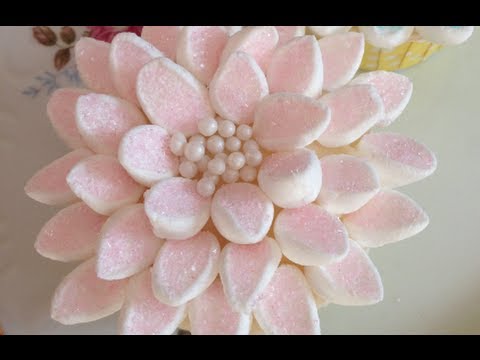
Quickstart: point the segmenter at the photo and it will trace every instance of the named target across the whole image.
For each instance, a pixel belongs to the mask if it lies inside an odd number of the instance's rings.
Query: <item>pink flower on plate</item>
[[[344,305],[369,305],[383,300],[383,288],[380,275],[365,250],[402,240],[421,232],[428,224],[428,216],[413,200],[393,189],[422,179],[435,171],[436,158],[424,145],[397,133],[371,131],[388,125],[400,115],[410,99],[413,84],[403,75],[380,71],[355,76],[363,55],[364,35],[352,32],[317,39],[305,34],[305,27],[253,27],[191,26],[183,27],[143,27],[142,38],[132,33],[117,34],[111,44],[90,38],[81,38],[75,50],[78,69],[88,89],[63,88],[53,94],[46,108],[56,133],[74,150],[36,173],[24,189],[36,201],[52,205],[72,204],[59,211],[41,230],[34,246],[41,255],[59,261],[84,261],[61,282],[53,296],[51,316],[65,325],[97,320],[120,310],[119,325],[121,334],[170,334],[180,327],[197,334],[320,334],[319,306],[328,303]]]
[[[132,32],[140,36],[142,30],[142,26],[86,26],[89,31],[89,37],[99,40],[105,41],[110,43],[116,34],[123,32]]]

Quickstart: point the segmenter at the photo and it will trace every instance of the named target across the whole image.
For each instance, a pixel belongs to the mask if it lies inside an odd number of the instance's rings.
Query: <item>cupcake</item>
[[[309,26],[309,30],[317,36],[321,37],[332,34],[345,32],[350,30],[362,32],[365,36],[365,52],[360,68],[365,71],[380,70],[386,70],[393,71],[410,67],[419,63],[425,60],[444,46],[449,46],[458,45],[468,40],[473,32],[473,26],[360,26],[356,27],[340,26]]]
[[[321,334],[318,308],[332,303],[347,306],[373,305],[383,299],[383,284],[379,273],[367,251],[415,236],[428,225],[428,215],[414,200],[394,189],[430,176],[436,168],[435,156],[426,146],[404,135],[378,130],[397,120],[412,95],[412,82],[403,75],[382,71],[356,75],[364,51],[364,35],[352,32],[318,39],[305,33],[305,27],[256,27],[190,26],[182,27],[143,27],[141,38],[133,33],[116,34],[111,44],[89,38],[80,39],[75,48],[77,66],[87,89],[59,89],[50,99],[46,109],[55,131],[73,150],[36,173],[24,187],[29,197],[48,205],[66,206],[41,228],[34,246],[39,254],[55,261],[82,261],[54,290],[50,316],[64,325],[93,321],[118,312],[119,334],[173,334],[180,328],[195,334]]]

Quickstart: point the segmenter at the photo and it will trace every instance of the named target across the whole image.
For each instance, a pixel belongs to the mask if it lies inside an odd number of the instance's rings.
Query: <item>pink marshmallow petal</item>
[[[253,115],[256,104],[268,93],[268,84],[264,74],[253,58],[245,52],[235,52],[222,63],[215,74],[210,84],[209,90],[209,94],[212,105],[216,112],[222,117],[239,124],[250,124],[253,120]]]
[[[287,151],[305,147],[317,139],[326,129],[330,122],[330,109],[322,103],[299,94],[281,93],[266,96],[258,105],[255,110],[255,120],[253,126],[254,137],[261,146],[266,149],[272,151]]]
[[[342,258],[346,253],[348,249],[348,236],[347,231],[339,218],[329,213],[316,204],[310,204],[300,208],[292,209],[285,209],[279,212],[274,224],[274,230],[275,238],[278,242],[284,255],[289,259],[297,264],[317,266]]]
[[[150,43],[163,53],[167,57],[172,60],[175,61],[178,39],[181,32],[183,26],[143,26],[141,37]]]
[[[80,96],[76,104],[76,123],[80,133],[90,148],[97,153],[111,155],[116,155],[119,144],[121,139],[126,132],[133,127],[147,122],[146,118],[140,110],[127,101],[109,95],[97,94],[92,93],[87,95]]]
[[[33,176],[26,184],[24,190],[29,197],[39,202],[50,205],[64,205],[75,201],[77,198],[68,185],[66,179],[68,174],[73,167],[82,160],[94,154],[86,149],[77,149],[65,155],[39,170]]]
[[[344,33],[348,32],[352,27],[353,26],[308,26],[308,29],[313,33],[318,36],[322,37],[335,34]]]
[[[229,56],[238,51],[244,52],[253,57],[253,58],[264,72],[267,68],[274,51],[278,43],[279,37],[277,31],[274,26],[250,26],[244,28],[232,36],[227,43],[222,53],[221,62],[223,62],[227,60]]]
[[[75,61],[81,78],[87,87],[96,92],[110,94],[116,94],[116,91],[111,74],[109,70],[109,57],[111,46],[109,43],[91,38],[87,37],[82,37],[75,45]]]
[[[152,278],[150,269],[146,269],[141,273],[130,279],[126,292],[125,302],[120,313],[119,320],[120,335],[169,335],[174,333],[186,315],[186,306],[173,307],[162,303],[155,298],[152,289]]]
[[[420,206],[407,196],[394,190],[382,190],[365,205],[355,212],[345,215],[342,220],[346,227],[352,239],[356,241],[363,247],[378,247],[405,239],[414,236],[426,228],[429,222],[428,215]]]
[[[222,282],[218,278],[210,287],[190,303],[188,312],[191,325],[191,331],[193,335],[248,335],[250,330],[252,319],[251,314],[237,312],[230,306],[224,293]]]
[[[127,280],[106,281],[98,278],[95,272],[95,258],[86,261],[81,264],[65,277],[55,290],[51,306],[51,317],[55,320],[65,325],[70,325],[94,321],[112,314],[121,309],[124,299],[126,286],[128,282]]]
[[[178,39],[177,56],[176,54],[177,63],[189,71],[199,80],[204,84],[208,85],[218,67],[221,54],[227,42],[229,36],[224,26],[185,26]]]
[[[295,208],[300,207],[312,202],[318,197],[322,184],[322,174],[320,162],[317,156],[313,151],[306,149],[298,149],[294,151],[274,153],[266,158],[261,165],[258,174],[258,182],[260,187],[272,201],[276,205],[283,208]]]
[[[125,32],[117,34],[112,41],[109,58],[111,74],[118,94],[123,98],[134,104],[138,105],[136,90],[136,82],[139,71],[143,66],[153,59],[163,57],[163,53],[161,52],[151,44],[136,35],[137,34]]]
[[[359,67],[363,56],[365,40],[363,34],[354,32],[348,32],[346,33],[333,35],[322,38],[318,42],[322,53],[324,81],[323,85],[324,89],[331,91],[339,88],[345,85],[353,78]]]
[[[260,326],[266,334],[279,335],[320,335],[320,321],[313,295],[302,273],[296,266],[290,265],[281,265],[276,271],[272,279],[259,300],[254,311],[255,318]]]
[[[161,58],[152,61],[143,67],[138,75],[137,82],[137,95],[143,110],[152,123],[162,126],[170,133],[181,132],[188,136],[195,134],[198,130],[198,122],[202,119],[210,117],[214,115],[209,103],[207,90],[195,77],[182,67],[166,58]]]
[[[178,177],[171,178],[162,180],[145,193],[145,211],[154,229],[155,234],[160,237],[171,239],[185,239],[191,237],[200,231],[207,222],[210,216],[210,207],[211,199],[203,197],[196,191],[196,181]]]
[[[323,74],[322,55],[317,41],[315,37],[311,35],[294,38],[286,44],[278,48],[274,53],[266,74],[271,93],[284,92],[300,93],[306,96],[315,97],[319,96],[322,90]]]
[[[383,133],[371,133],[363,136],[357,145],[356,150],[356,155],[364,157],[368,160],[378,173],[382,186],[393,188],[406,185],[420,180],[432,174],[436,170],[437,162],[435,155],[424,145],[408,137],[399,134],[382,132]]]
[[[173,306],[178,306],[186,303],[201,294],[204,290],[208,288],[218,274],[218,269],[220,258],[220,246],[215,236],[209,232],[203,231],[188,239],[180,241],[174,240],[167,240],[164,245],[160,250],[156,258],[152,273],[153,279],[153,290],[157,299],[166,304]]]
[[[133,178],[138,182],[146,186],[150,186],[163,179],[177,175],[179,162],[178,158],[169,149],[170,137],[165,129],[156,125],[140,125],[127,132],[120,143],[118,154],[119,160],[122,165]]]
[[[69,173],[67,177],[67,182],[72,191],[98,214],[109,215],[118,209],[126,205],[135,203],[139,200],[144,190],[143,187],[135,182],[122,167],[116,159],[110,156],[102,155],[96,155],[90,157],[76,165]]]
[[[215,194],[212,201],[211,214],[213,222],[216,228],[227,240],[240,244],[253,244],[261,241],[267,234],[273,221],[274,209],[273,204],[269,198],[255,185],[247,183],[224,184]]]
[[[366,253],[356,242],[350,241],[349,251],[343,259],[320,267],[305,267],[305,273],[306,279],[315,292],[319,294],[322,298],[329,302],[341,305],[355,305],[359,306],[375,304],[383,300],[383,285],[378,271],[375,266]]]
[[[73,88],[62,88],[55,91],[50,98],[47,104],[47,114],[56,133],[68,146],[74,149],[87,146],[84,140],[80,134],[76,125],[75,114],[75,109],[77,100],[80,96],[88,94],[89,91],[85,89]]]
[[[323,96],[320,100],[330,108],[331,112],[331,120],[329,126],[321,135],[318,139],[318,142],[325,147],[339,147],[347,145],[357,140],[380,120],[384,118],[384,108],[382,99],[377,91],[372,85],[364,84],[345,87]]]
[[[304,36],[305,34],[305,26],[275,26],[276,29],[279,37],[278,44],[278,46],[281,46],[287,43],[287,42],[295,37]]]
[[[321,158],[322,178],[322,188],[316,201],[325,209],[330,212],[336,214],[343,214],[352,212],[357,210],[371,200],[380,189],[378,176],[372,167],[365,161],[359,158],[353,156],[342,154],[336,155],[328,155]]]
[[[126,206],[114,213],[103,226],[99,238],[99,243],[96,266],[97,276],[102,279],[111,280],[123,279],[140,272],[153,264],[156,255],[163,241],[155,236],[150,223],[145,213],[143,204],[133,204],[135,205]]]
[[[375,87],[383,101],[385,114],[383,118],[376,124],[383,127],[390,125],[403,111],[407,105],[411,97],[413,89],[413,84],[409,78],[405,76],[394,72],[380,71],[374,71],[361,74],[352,80],[351,84],[369,84]]]
[[[94,255],[98,242],[98,237],[101,228],[107,219],[107,217],[98,214],[91,210],[84,202],[79,202],[61,210],[43,226],[38,235],[34,246],[38,253],[43,256],[54,260],[66,262],[84,260]]]
[[[260,295],[269,283],[280,262],[282,255],[281,250],[273,239],[267,237],[257,244],[239,245],[240,244],[229,243],[223,248],[220,266],[220,273],[226,297],[233,308],[240,312],[247,313],[251,312]]]

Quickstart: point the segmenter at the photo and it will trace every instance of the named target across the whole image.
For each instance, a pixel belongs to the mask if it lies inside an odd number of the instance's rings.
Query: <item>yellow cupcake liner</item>
[[[408,68],[417,64],[423,61],[442,48],[442,45],[422,40],[414,40],[405,43],[392,49],[384,49],[378,48],[366,42],[365,45],[364,55],[359,69],[366,71],[379,70],[384,70],[393,71]]]

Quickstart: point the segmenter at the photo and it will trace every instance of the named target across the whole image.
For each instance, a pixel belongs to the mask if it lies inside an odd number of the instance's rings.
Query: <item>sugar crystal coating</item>
[[[145,211],[154,229],[155,234],[161,238],[176,239],[184,239],[192,236],[202,229],[208,220],[210,215],[210,199],[203,197],[196,192],[196,181],[178,177],[162,180],[150,189],[145,195]]]
[[[381,279],[377,269],[364,250],[355,241],[350,241],[349,250],[346,256],[341,260],[318,267],[305,267],[305,275],[307,280],[314,290],[316,292],[328,301],[336,304],[345,305],[368,305],[376,303],[383,299],[383,287]]]
[[[168,335],[174,332],[186,316],[186,306],[182,305],[178,307],[174,307],[164,304],[156,299],[152,291],[151,274],[150,268],[130,279],[126,292],[126,296],[125,303],[120,314],[119,319],[120,334],[127,335]]]
[[[53,319],[63,324],[68,325],[94,321],[112,314],[121,309],[124,299],[126,286],[128,282],[127,280],[106,281],[98,278],[95,272],[95,260],[93,258],[82,263],[64,278],[56,289],[52,300],[51,309],[51,315]]]
[[[112,215],[103,226],[100,233],[96,267],[97,277],[107,280],[113,280],[126,278],[143,270],[153,264],[156,253],[164,241],[156,237],[153,232],[150,224],[145,212],[142,204],[137,204],[124,207]]]
[[[172,306],[178,306],[186,303],[201,294],[214,280],[218,272],[218,267],[220,256],[220,246],[215,236],[208,232],[201,232],[192,237],[184,240],[167,240],[156,257],[152,272],[153,278],[153,288],[155,296],[161,301]]]
[[[348,249],[348,239],[347,230],[338,217],[330,214],[319,206],[314,204],[309,204],[299,208],[282,210],[277,217],[274,224],[274,234],[285,256],[296,263],[303,265],[320,265],[340,259],[345,255]]]
[[[233,309],[228,302],[225,296],[220,279],[217,279],[206,291],[192,301],[189,307],[189,316],[191,324],[191,330],[193,335],[217,335],[221,334],[226,335],[248,335],[251,322],[251,315],[238,312]]]
[[[254,310],[255,317],[262,329],[268,334],[320,335],[320,323],[313,295],[302,273],[296,266],[290,265],[280,265],[276,271],[273,277]]]
[[[39,254],[50,259],[64,262],[84,260],[94,255],[98,244],[98,236],[102,226],[107,219],[107,217],[96,213],[92,210],[83,202],[78,202],[61,210],[54,216],[43,226],[38,235],[35,244],[35,248]]]

